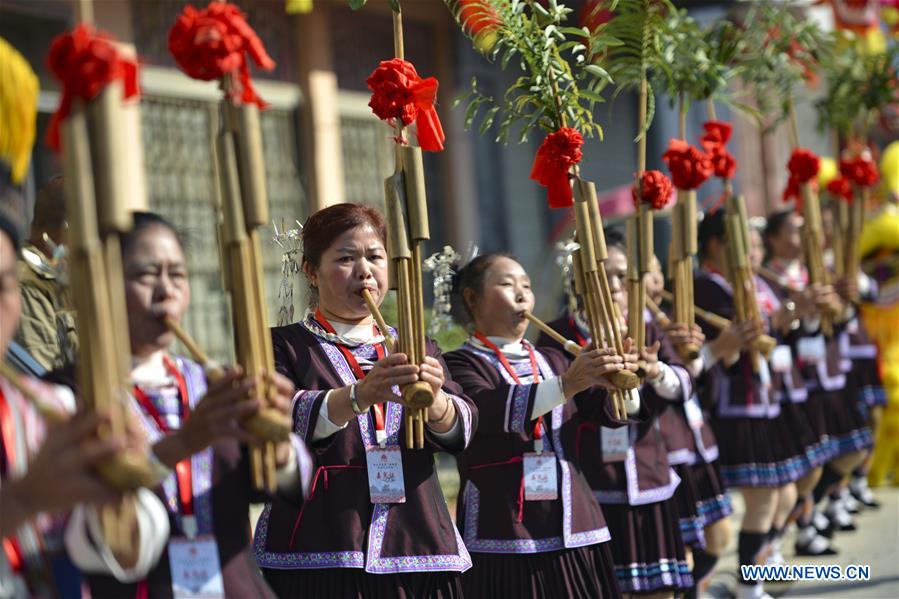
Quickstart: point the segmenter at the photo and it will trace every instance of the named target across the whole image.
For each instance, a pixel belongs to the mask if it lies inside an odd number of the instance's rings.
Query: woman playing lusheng
[[[473,556],[474,568],[462,577],[466,597],[620,597],[609,545],[609,530],[574,453],[581,423],[590,422],[616,428],[628,422],[614,418],[604,376],[627,368],[636,369],[636,356],[627,356],[631,364],[610,350],[589,350],[572,360],[557,349],[537,349],[523,339],[528,323],[522,313],[533,311],[535,302],[527,272],[514,260],[499,253],[477,257],[458,273],[456,318],[472,329],[472,337],[459,349],[446,356],[453,377],[477,405],[481,419],[477,436],[458,462],[461,486],[457,515],[466,545]],[[639,412],[639,398],[628,403],[628,414]]]
[[[706,365],[706,382],[701,389],[702,402],[712,415],[712,425],[719,443],[721,472],[726,485],[739,488],[747,507],[738,536],[738,556],[740,565],[751,565],[760,562],[765,547],[784,525],[796,499],[795,482],[812,468],[808,443],[815,440],[803,434],[788,415],[782,412],[781,397],[785,392],[779,365],[770,364],[761,356],[756,372],[749,352],[755,339],[770,328],[776,330],[792,319],[792,306],[782,305],[763,281],[757,280],[757,298],[763,321],[746,320],[719,331],[706,323],[702,323],[711,350],[710,363]],[[699,228],[700,255],[702,270],[697,276],[694,287],[697,306],[731,320],[735,319],[731,286],[722,274],[726,269],[724,209],[706,215]],[[737,597],[766,597],[760,583],[743,579],[738,573]],[[750,261],[755,268],[761,260],[758,238],[754,237]]]
[[[807,555],[831,554],[835,552],[819,533],[828,527],[827,518],[838,529],[854,529],[851,518],[839,500],[830,503],[823,524],[815,525],[816,515],[813,507],[828,495],[832,488],[864,461],[866,452],[873,445],[870,430],[853,396],[847,397],[847,378],[842,365],[839,336],[846,324],[837,322],[833,336],[826,338],[820,328],[822,310],[832,309],[833,313],[842,313],[841,302],[831,286],[808,285],[808,274],[800,259],[802,255],[800,229],[802,219],[792,209],[770,215],[765,232],[768,269],[777,273],[781,280],[771,282],[772,289],[783,297],[807,296],[811,298],[812,309],[806,312],[793,334],[794,359],[800,367],[808,400],[799,405],[818,438],[823,441],[823,458],[816,465],[827,462],[822,468],[817,468],[798,482],[800,501],[806,505],[798,520],[800,529],[796,544],[797,553]]]
[[[255,440],[240,422],[258,410],[259,404],[247,395],[256,382],[242,376],[239,368],[228,369],[219,381],[208,381],[202,367],[189,359],[169,353],[174,337],[163,321],[167,317],[179,322],[189,306],[190,292],[183,246],[172,224],[153,213],[135,213],[133,229],[121,240],[133,365],[131,373],[135,402],[156,460],[171,471],[158,491],[168,506],[172,533],[167,555],[139,585],[125,585],[109,577],[89,576],[91,591],[96,597],[140,596],[158,598],[179,596],[194,585],[223,596],[273,597],[252,560],[248,523],[250,503],[267,499],[252,491],[247,448],[241,444]],[[300,502],[311,477],[311,456],[296,436],[276,446],[278,493],[282,500]],[[283,376],[271,374],[277,388],[276,407],[288,414],[293,387]],[[202,580],[184,575],[187,569],[178,567],[189,556],[209,572]]]
[[[655,597],[670,597],[691,588],[692,582],[673,495],[680,481],[669,465],[667,449],[661,435],[659,417],[670,402],[682,402],[691,396],[692,390],[689,374],[680,364],[673,349],[656,325],[649,323],[646,337],[648,345],[641,355],[646,364],[645,383],[638,393],[648,412],[647,418],[624,429],[592,428],[599,433],[581,435],[577,449],[587,479],[606,515],[612,538],[611,544],[617,580],[622,591],[631,595],[651,595]],[[627,265],[623,238],[617,231],[606,230],[606,240],[609,255],[605,263],[613,298],[626,320],[627,298],[624,283]],[[581,315],[555,322],[561,333],[587,343],[589,339]],[[584,432],[591,430],[591,424],[585,423]]]
[[[312,215],[303,228],[303,269],[314,291],[314,309],[303,322],[273,329],[276,366],[297,385],[293,414],[295,430],[313,447],[318,462],[311,498],[300,511],[277,500],[267,506],[256,527],[256,556],[265,576],[279,597],[347,598],[352,597],[460,597],[460,575],[472,562],[450,517],[436,476],[433,454],[438,451],[458,453],[468,445],[476,427],[476,408],[447,374],[437,346],[429,341],[423,365],[408,364],[407,355],[387,351],[384,331],[378,331],[361,293],[367,288],[379,305],[388,290],[385,221],[378,211],[360,204],[336,204]],[[398,387],[421,380],[430,384],[436,400],[428,410],[425,450],[405,449],[403,409],[397,394]]]

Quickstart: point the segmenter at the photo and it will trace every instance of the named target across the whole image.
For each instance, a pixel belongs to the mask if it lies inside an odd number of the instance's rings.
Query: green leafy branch
[[[510,131],[514,125],[520,126],[519,142],[524,142],[535,128],[550,132],[565,126],[575,128],[587,137],[602,136],[602,128],[593,119],[594,105],[604,101],[601,90],[612,81],[606,69],[588,62],[587,30],[562,25],[573,11],[556,0],[549,0],[543,4],[535,0],[444,0],[459,25],[488,59],[499,64],[504,70],[511,65],[519,67],[521,74],[501,98],[484,94],[473,78],[471,91],[455,101],[454,106],[467,100],[466,127],[472,127],[478,116],[482,116],[479,129],[485,135],[499,117],[497,142],[507,143]]]
[[[744,40],[736,57],[742,82],[751,90],[758,116],[767,115],[771,117],[769,122],[758,122],[764,129],[771,129],[788,117],[792,103],[792,91],[795,86],[805,81],[818,63],[824,61],[831,45],[829,36],[812,21],[798,18],[788,6],[776,7],[766,2],[752,8],[747,16],[744,26]]]
[[[871,123],[885,107],[899,101],[899,88],[896,80],[899,69],[899,44],[891,44],[883,53],[872,53],[864,51],[851,34],[845,34],[834,41],[835,47],[828,55],[828,60],[821,64],[827,87],[827,93],[816,102],[819,130],[832,129],[847,137],[852,137],[854,132],[864,138]]]

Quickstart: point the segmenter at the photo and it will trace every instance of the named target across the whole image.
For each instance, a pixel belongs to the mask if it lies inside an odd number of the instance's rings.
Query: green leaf
[[[388,0],[391,10],[395,13],[400,13],[401,11],[399,0]],[[363,0],[363,5],[364,3],[365,0]]]
[[[488,130],[492,127],[495,117],[497,113],[500,109],[499,105],[492,107],[487,111],[479,129],[479,135],[485,135]]]
[[[596,77],[604,80],[611,81],[611,78],[607,70],[595,64],[591,64],[584,67],[584,70],[590,73]]]
[[[483,101],[483,97],[476,97],[469,105],[466,111],[464,121],[464,129],[470,129],[472,125],[477,112],[480,105]]]
[[[367,0],[348,0],[350,8],[355,11],[360,9],[366,4]]]

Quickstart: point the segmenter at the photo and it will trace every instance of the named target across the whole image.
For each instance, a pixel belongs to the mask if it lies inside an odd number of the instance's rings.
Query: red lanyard
[[[357,380],[361,380],[365,377],[365,373],[359,364],[357,359],[347,347],[341,344],[336,344],[337,348],[341,351]],[[385,425],[383,407],[379,403],[372,406],[376,430],[381,431],[385,431]],[[337,335],[336,331],[320,310],[316,310],[315,319],[324,327],[326,331],[334,335]],[[386,356],[386,351],[383,344],[378,344],[375,346],[377,354],[379,360]],[[373,323],[373,331],[378,330]]]
[[[582,347],[585,347],[588,343],[586,338],[582,335],[574,317],[569,317],[569,323],[570,327],[574,334],[576,342]]]
[[[191,517],[194,513],[193,508],[192,472],[191,458],[189,457],[176,464],[176,474],[182,515]],[[176,379],[182,409],[181,420],[181,427],[186,421],[190,412],[189,399],[185,379],[175,365],[168,357],[164,355],[163,359],[167,372]],[[144,391],[135,385],[134,390],[135,397],[145,411],[154,421],[163,433],[168,434],[172,431]]]
[[[479,331],[475,331],[474,335],[482,344],[491,349],[507,372],[519,386],[522,382],[501,350],[484,335]],[[522,343],[528,351],[531,365],[533,379],[535,383],[540,382],[540,374],[535,351],[529,343],[522,341]],[[534,430],[534,439],[542,439],[542,416],[537,418]]]
[[[5,466],[7,471],[11,470],[16,462],[16,447],[15,424],[9,405],[1,387],[0,389],[0,441],[2,441],[6,462]],[[23,556],[18,542],[14,535],[2,539],[3,549],[11,568],[15,572],[21,572],[23,565]]]

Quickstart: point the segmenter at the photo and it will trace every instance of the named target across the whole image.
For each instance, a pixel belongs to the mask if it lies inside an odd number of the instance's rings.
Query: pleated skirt
[[[721,480],[726,487],[765,487],[778,488],[801,478],[810,468],[805,446],[795,435],[787,418],[783,413],[774,418],[713,418],[712,425],[719,448],[719,464]]]
[[[822,465],[829,461],[833,456],[833,447],[830,442],[827,432],[826,418],[824,413],[825,403],[818,394],[811,393],[806,401],[795,403],[787,401],[782,404],[782,415],[788,423],[789,428],[797,440],[805,449],[806,461],[810,470]]]
[[[288,570],[262,569],[263,575],[279,599],[459,599],[463,597],[461,574],[456,572],[417,572],[394,574],[371,574],[356,568],[335,568],[331,569],[298,569]]]
[[[462,586],[465,599],[550,599],[561,598],[584,599],[608,599],[621,597],[609,542],[589,546],[550,552],[527,554],[505,554],[471,553],[474,567],[462,574]]]
[[[677,509],[673,499],[641,506],[631,506],[624,504],[603,504],[603,511],[612,536],[611,547],[615,565],[615,572],[619,587],[623,593],[648,593],[666,590],[677,592],[684,591],[692,587],[693,583],[690,569],[686,561],[685,547],[680,531]]]
[[[824,406],[824,425],[830,447],[830,453],[833,459],[837,458],[846,454],[871,448],[873,444],[873,438],[865,416],[855,398],[855,389],[848,385],[843,392],[820,392]]]
[[[679,527],[683,542],[689,546],[703,548],[705,544],[704,527],[698,513],[700,499],[698,486],[692,468],[689,464],[680,464],[672,466],[681,480],[672,498],[676,506],[679,520]]]
[[[876,359],[859,359],[852,362],[852,370],[847,375],[847,386],[853,388],[857,401],[868,407],[881,406],[886,405],[886,395],[882,383]]]
[[[703,528],[729,516],[733,513],[733,508],[731,498],[721,478],[717,461],[711,463],[703,462],[698,462],[691,467],[691,473],[696,485],[698,495],[697,514]]]

